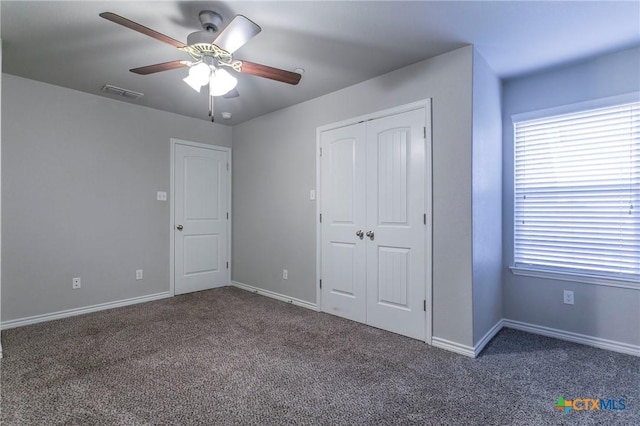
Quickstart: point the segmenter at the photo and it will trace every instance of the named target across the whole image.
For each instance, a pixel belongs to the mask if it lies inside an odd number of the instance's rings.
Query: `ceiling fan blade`
[[[184,47],[185,44],[172,38],[135,22],[111,12],[102,12],[99,16],[110,21],[128,28],[178,48]]]
[[[246,61],[242,61],[241,72],[282,82],[293,85],[297,85],[303,75],[297,73],[250,62]]]
[[[239,93],[238,90],[234,88],[234,89],[231,90],[224,95],[223,94],[223,98],[229,99],[239,97]]]
[[[242,15],[236,15],[233,19],[222,31],[212,43],[232,54],[233,53],[261,31],[261,27]]]
[[[131,72],[142,75],[146,75],[159,72],[180,68],[188,66],[190,64],[186,61],[177,60],[173,61],[162,63],[130,69]]]

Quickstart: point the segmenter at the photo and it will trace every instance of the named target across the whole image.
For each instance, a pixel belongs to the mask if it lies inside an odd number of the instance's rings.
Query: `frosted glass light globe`
[[[210,88],[209,86],[211,96],[221,96],[227,93],[231,90],[236,87],[237,83],[237,79],[224,69],[215,69],[211,75],[209,82]]]

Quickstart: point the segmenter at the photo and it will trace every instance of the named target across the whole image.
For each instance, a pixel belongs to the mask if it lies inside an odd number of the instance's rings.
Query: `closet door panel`
[[[322,260],[322,310],[326,312],[361,322],[366,322],[366,242],[355,234],[360,230],[363,231],[366,224],[365,210],[366,206],[365,198],[366,194],[365,183],[366,176],[365,131],[363,123],[327,131],[321,134],[322,157],[321,162]]]
[[[367,278],[367,324],[419,339],[424,340],[426,333],[423,303],[425,299],[425,226],[423,220],[425,209],[425,158],[423,129],[425,125],[425,109],[419,109],[367,122],[366,136],[367,140],[367,191],[366,206],[367,222],[366,231],[371,236],[367,238],[366,272]]]

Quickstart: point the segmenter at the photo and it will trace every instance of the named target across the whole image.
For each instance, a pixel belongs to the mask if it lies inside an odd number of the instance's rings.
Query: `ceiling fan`
[[[100,13],[100,17],[173,46],[189,55],[193,60],[177,60],[130,69],[131,72],[141,75],[146,75],[189,66],[189,75],[182,80],[198,92],[206,85],[209,91],[209,115],[214,122],[213,101],[214,96],[223,96],[227,98],[238,97],[238,92],[235,88],[238,80],[224,68],[229,68],[233,71],[257,76],[297,86],[301,78],[301,74],[243,60],[233,59],[233,53],[261,31],[261,27],[242,15],[237,15],[220,31],[223,20],[219,13],[205,9],[198,14],[203,30],[189,34],[186,44],[158,32],[121,16],[110,12]]]

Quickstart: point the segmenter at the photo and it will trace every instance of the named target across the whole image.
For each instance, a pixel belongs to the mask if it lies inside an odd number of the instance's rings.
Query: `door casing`
[[[173,138],[170,139],[170,190],[169,194],[170,206],[170,222],[169,226],[170,240],[170,287],[169,291],[171,296],[175,296],[175,222],[175,148],[177,144],[206,149],[218,150],[226,152],[228,156],[229,169],[227,195],[227,199],[229,214],[229,218],[227,221],[227,247],[229,259],[228,280],[231,284],[231,273],[232,269],[231,252],[232,207],[231,200],[232,178],[232,153],[231,148],[194,142]]]
[[[425,257],[425,291],[427,312],[425,316],[426,326],[426,334],[425,343],[432,344],[433,298],[432,290],[433,284],[433,250],[432,246],[433,236],[433,203],[432,199],[433,189],[432,130],[432,122],[431,97],[423,100],[361,116],[319,127],[316,130],[316,232],[316,289],[317,311],[322,312],[322,293],[320,287],[320,283],[322,271],[322,225],[320,221],[320,215],[322,211],[321,164],[321,138],[322,132],[355,124],[360,122],[373,120],[418,109],[424,109],[426,126],[425,137],[425,176],[427,180],[425,187],[425,205],[427,225],[425,235],[425,246],[426,250]]]

